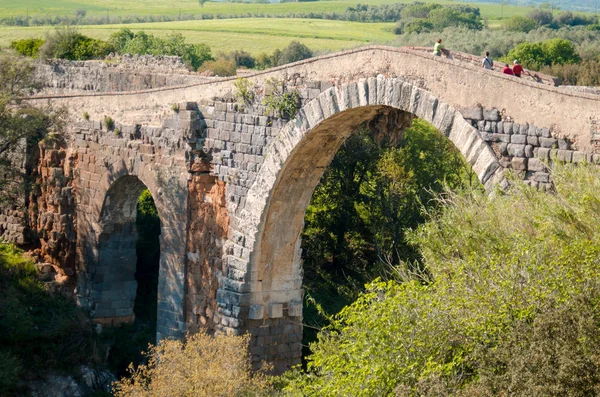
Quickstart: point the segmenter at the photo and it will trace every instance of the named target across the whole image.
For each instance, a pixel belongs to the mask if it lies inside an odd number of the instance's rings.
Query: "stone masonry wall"
[[[600,163],[600,155],[573,150],[573,143],[566,138],[557,138],[551,126],[538,127],[532,124],[514,122],[510,116],[503,114],[497,108],[487,109],[480,107],[460,109],[465,119],[478,129],[483,139],[488,142],[498,158],[502,167],[513,171],[523,179],[529,185],[545,190],[551,189],[552,183],[549,167],[556,161],[570,163]]]

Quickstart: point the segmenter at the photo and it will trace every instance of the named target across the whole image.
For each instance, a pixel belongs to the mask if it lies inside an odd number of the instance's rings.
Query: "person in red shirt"
[[[517,62],[519,61],[515,59],[513,62],[513,66],[512,70],[513,74],[517,77],[521,77],[521,75],[523,72],[523,67]]]
[[[502,70],[502,73],[509,75],[514,75],[513,70],[506,64]]]

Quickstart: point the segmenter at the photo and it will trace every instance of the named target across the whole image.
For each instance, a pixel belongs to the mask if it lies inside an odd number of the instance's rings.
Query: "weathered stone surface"
[[[508,145],[507,150],[509,155],[512,156],[521,157],[525,157],[525,145],[521,144],[512,144],[512,143]]]
[[[494,108],[490,109],[483,109],[483,116],[484,120],[491,121],[500,121],[501,119],[500,113],[498,109]]]

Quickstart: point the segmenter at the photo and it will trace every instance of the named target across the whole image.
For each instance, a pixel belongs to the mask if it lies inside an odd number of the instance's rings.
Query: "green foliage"
[[[278,66],[310,58],[313,56],[312,51],[305,45],[297,41],[293,41],[279,53],[277,59],[276,57],[274,63]]]
[[[115,126],[114,120],[109,116],[105,116],[103,122],[104,125],[107,130],[110,131],[114,130]]]
[[[89,120],[90,118],[90,116],[88,112],[86,111],[84,111],[82,115],[82,116],[85,120]]]
[[[480,193],[448,194],[440,198],[446,207],[429,213],[432,220],[409,235],[409,241],[417,245],[428,274],[415,278],[405,273],[404,282],[374,282],[357,301],[343,310],[312,346],[306,373],[297,372],[284,377],[285,391],[292,395],[396,395],[411,396],[434,395],[514,395],[531,396],[568,395],[575,396],[596,395],[600,390],[600,327],[600,246],[594,242],[599,239],[600,203],[596,193],[600,187],[600,170],[595,166],[557,166],[554,171],[555,194],[548,194],[515,182],[509,195],[498,194],[493,198]]]
[[[26,103],[19,102],[18,97],[30,93],[35,87],[33,76],[34,67],[31,61],[27,58],[4,55],[0,57],[0,204],[8,203],[12,205],[25,195],[27,190],[30,186],[30,181],[11,160],[14,153],[23,152],[28,146],[31,150],[36,147],[38,142],[49,132],[61,128],[63,112],[59,109],[55,110],[35,108]]]
[[[553,20],[553,16],[551,11],[542,9],[541,8],[539,9],[535,9],[529,12],[527,16],[529,18],[535,21],[538,25],[538,26],[542,26],[551,24]]]
[[[10,47],[16,51],[19,55],[26,56],[34,58],[38,56],[39,51],[40,47],[44,44],[44,39],[38,38],[29,38],[25,39],[17,40],[11,42]]]
[[[465,6],[444,6],[433,3],[416,3],[416,4],[408,6],[402,10],[401,18],[398,22],[394,30],[395,34],[428,32],[433,31],[440,32],[449,27],[464,27],[475,30],[481,30],[483,26],[478,8]]]
[[[112,34],[109,39],[109,43],[121,54],[146,55],[157,55],[180,56],[186,65],[196,71],[203,63],[212,59],[211,51],[209,46],[205,44],[186,44],[184,36],[180,33],[172,33],[163,38],[148,34],[143,31],[135,33],[126,28],[122,29]]]
[[[242,104],[251,104],[254,100],[255,95],[254,92],[254,86],[252,82],[245,78],[238,78],[234,83],[236,90],[234,94],[238,102]]]
[[[179,104],[175,103],[171,105],[171,110],[175,113],[179,113],[180,109],[180,108]]]
[[[556,64],[550,67],[543,68],[542,72],[550,75],[559,77],[561,84],[568,85],[595,86],[600,86],[600,61],[594,60],[586,60],[578,64],[570,64],[560,65]]]
[[[55,58],[73,60],[85,60],[103,58],[115,49],[109,43],[88,37],[80,34],[76,28],[68,26],[66,27],[58,27],[52,32],[47,35],[44,43],[39,50],[40,55],[44,58]]]
[[[517,32],[522,32],[527,33],[537,27],[537,23],[532,19],[527,17],[519,16],[513,16],[504,23],[503,28],[508,31]]]
[[[231,76],[235,75],[237,70],[237,66],[234,60],[228,59],[224,57],[218,57],[217,59],[205,62],[200,69],[200,71],[211,71],[214,75],[219,76]]]
[[[84,314],[73,303],[63,296],[50,295],[37,277],[37,272],[32,262],[23,257],[21,251],[10,245],[0,243],[0,314],[0,380],[0,395],[23,395],[18,389],[19,384],[38,377],[50,370],[58,371],[71,369],[95,359],[90,353],[93,349],[93,334]]]
[[[567,40],[556,38],[542,42],[532,43],[526,42],[520,44],[511,50],[503,59],[507,62],[517,58],[524,67],[535,70],[540,70],[542,67],[557,64],[561,65],[566,64],[573,64],[581,61],[581,57],[579,56],[573,43]]]
[[[300,95],[297,90],[288,91],[284,83],[274,78],[266,81],[267,90],[266,91],[270,93],[264,96],[262,103],[266,106],[266,113],[269,114],[274,113],[280,117],[284,117],[290,119],[294,118],[296,113],[300,107]]]
[[[405,132],[397,147],[375,142],[372,132],[363,127],[349,137],[323,175],[305,215],[305,225],[302,236],[302,247],[305,277],[305,290],[309,298],[304,311],[304,321],[311,326],[320,327],[329,322],[328,317],[356,299],[364,284],[379,276],[385,276],[402,261],[407,264],[405,270],[418,271],[420,257],[406,239],[406,232],[424,221],[423,208],[431,209],[439,203],[432,198],[446,186],[457,188],[477,182],[469,180],[468,167],[453,144],[429,124],[417,119]],[[305,329],[305,344],[315,340],[315,330]]]

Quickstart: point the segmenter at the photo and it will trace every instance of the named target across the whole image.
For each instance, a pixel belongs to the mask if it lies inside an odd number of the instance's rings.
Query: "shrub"
[[[517,32],[522,32],[527,33],[537,27],[537,23],[533,19],[525,17],[519,16],[513,16],[504,23],[503,28],[508,31]]]
[[[9,244],[0,243],[0,395],[27,395],[20,387],[30,381],[42,377],[49,371],[73,370],[83,364],[88,364],[95,359],[93,354],[94,348],[93,332],[83,312],[78,309],[75,304],[63,296],[50,294],[38,279],[38,275],[33,263],[22,256],[22,252]]]
[[[86,111],[84,111],[82,116],[84,116],[82,117],[86,120],[89,120],[90,118],[90,116],[88,112]]]
[[[531,43],[527,42],[519,44],[514,49],[510,50],[504,59],[505,62],[510,62],[514,59],[518,59],[528,69],[539,70],[543,67],[555,64],[573,64],[582,61],[573,43],[564,39],[556,38],[541,42]]]
[[[263,105],[266,105],[266,114],[275,113],[280,117],[293,118],[300,107],[300,94],[295,90],[287,91],[285,85],[280,81],[276,79],[269,79],[266,83],[267,87],[266,91],[270,93],[263,98]]]
[[[16,40],[10,43],[11,48],[21,55],[26,56],[32,57],[34,58],[38,56],[39,51],[40,47],[44,44],[44,39],[38,38],[30,38],[26,39]]]
[[[535,21],[538,25],[539,26],[547,25],[551,24],[553,20],[553,16],[551,11],[540,9],[534,9],[527,14],[527,17]]]
[[[179,113],[180,109],[180,108],[179,104],[175,103],[173,105],[172,103],[171,109],[173,112],[178,113]]]
[[[117,397],[142,396],[190,396],[194,395],[213,396],[253,396],[266,395],[272,391],[265,376],[259,373],[251,374],[251,362],[248,349],[249,335],[241,336],[228,336],[221,334],[210,336],[203,331],[190,337],[185,343],[175,340],[163,340],[155,347],[151,347],[146,355],[147,363],[134,369],[130,366],[131,378],[124,378],[115,384],[114,392]]]
[[[597,394],[600,389],[600,305],[600,245],[592,243],[599,239],[600,203],[596,193],[600,187],[600,170],[595,166],[556,166],[553,173],[556,193],[548,194],[515,182],[509,195],[449,194],[440,199],[448,205],[440,212],[428,214],[432,220],[411,235],[409,241],[418,246],[428,273],[415,276],[401,272],[401,282],[375,283],[354,303],[342,311],[332,326],[320,334],[319,341],[311,346],[314,353],[308,359],[308,374],[298,373],[284,376],[285,390],[297,395],[388,395],[395,390],[400,395],[521,395],[526,396],[565,395],[580,396]]]
[[[276,57],[274,56],[275,61],[274,64],[279,65],[277,66],[298,61],[309,58],[313,57],[312,51],[305,45],[297,41],[292,41],[289,45],[282,50]]]
[[[253,102],[254,98],[254,90],[253,92],[254,87],[253,83],[247,79],[243,78],[238,78],[234,83],[235,89],[236,87],[235,95],[238,101],[243,104],[249,104]]]
[[[56,28],[54,32],[48,34],[44,43],[41,47],[39,51],[43,58],[55,58],[73,60],[85,60],[102,58],[108,55],[114,49],[109,43],[82,35],[73,27],[68,26],[61,28]]]
[[[220,76],[230,76],[235,75],[237,70],[236,66],[235,61],[223,58],[219,58],[213,61],[208,61],[204,63],[200,69],[200,71],[212,71],[215,75]]]
[[[105,127],[108,131],[112,131],[114,129],[115,125],[114,120],[109,116],[105,116],[103,122]]]

